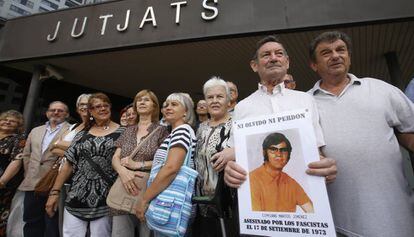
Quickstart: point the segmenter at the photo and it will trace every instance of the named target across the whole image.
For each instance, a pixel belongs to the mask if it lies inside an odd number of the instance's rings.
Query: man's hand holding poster
[[[305,173],[308,163],[319,160],[319,156],[310,113],[306,110],[296,110],[271,115],[235,121],[234,126],[234,133],[236,153],[236,160],[248,173],[247,181],[242,185],[238,191],[240,227],[241,234],[272,236],[335,236],[335,228],[333,223],[324,177],[309,176]]]

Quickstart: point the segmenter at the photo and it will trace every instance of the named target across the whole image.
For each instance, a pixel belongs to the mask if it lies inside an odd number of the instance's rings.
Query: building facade
[[[7,19],[14,18],[20,16],[30,15],[32,14],[52,11],[65,8],[97,3],[109,0],[0,0],[0,17]]]

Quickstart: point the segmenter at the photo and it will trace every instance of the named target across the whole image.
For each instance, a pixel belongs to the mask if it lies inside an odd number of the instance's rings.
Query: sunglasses
[[[277,152],[282,153],[287,153],[289,152],[289,148],[283,147],[285,148],[279,148],[272,146],[268,148],[269,152],[273,154],[276,154]]]

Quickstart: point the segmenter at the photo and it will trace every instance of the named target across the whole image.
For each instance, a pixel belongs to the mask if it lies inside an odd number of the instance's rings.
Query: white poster
[[[324,178],[305,174],[308,163],[319,160],[319,156],[310,111],[303,109],[235,121],[233,127],[234,133],[237,163],[243,167],[248,173],[247,179],[238,190],[240,230],[242,234],[269,236],[336,236]]]

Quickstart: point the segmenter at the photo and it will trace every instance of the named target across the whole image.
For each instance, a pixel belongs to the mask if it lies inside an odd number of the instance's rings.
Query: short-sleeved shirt
[[[414,197],[404,177],[402,166],[402,157],[397,139],[394,133],[394,129],[404,133],[414,133],[414,104],[397,88],[383,81],[371,78],[358,78],[348,73],[349,82],[342,92],[337,96],[320,88],[320,82],[316,83],[313,89],[309,91],[314,97],[317,103],[322,127],[326,141],[326,145],[322,150],[325,155],[336,160],[339,172],[335,181],[327,186],[335,224],[338,231],[351,237],[364,236],[393,236],[398,237],[413,236],[414,230]]]
[[[112,158],[116,149],[115,142],[126,128],[120,127],[113,132],[105,136],[95,136],[84,131],[79,132],[75,137],[74,141],[65,153],[66,160],[71,163],[73,168],[72,183],[66,199],[66,209],[73,215],[83,219],[95,219],[109,215],[109,208],[106,204],[106,200],[109,190],[118,175],[112,168]],[[98,173],[92,165],[86,160],[86,156],[100,166],[110,183]]]
[[[155,154],[153,162],[153,166],[156,166],[165,163],[167,158],[167,151],[171,148],[175,147],[179,147],[183,148],[187,152],[191,152],[191,158],[189,162],[191,168],[194,168],[194,163],[193,159],[195,147],[197,141],[193,129],[188,124],[184,124],[179,126],[172,130],[170,134],[164,140],[161,145],[157,150]]]
[[[132,159],[135,161],[151,161],[154,159],[154,155],[159,146],[168,135],[169,134],[167,128],[156,123],[152,123],[148,128],[148,135],[141,138],[141,142],[145,143],[139,144],[142,148],[137,151],[136,155]],[[138,125],[133,125],[127,127],[125,131],[115,143],[116,148],[121,148],[121,157],[125,157],[129,155],[134,151],[137,146],[137,141]],[[152,132],[156,132],[153,134],[147,140],[147,138]]]
[[[324,137],[319,122],[319,116],[316,104],[311,95],[303,92],[285,88],[284,83],[283,82],[275,86],[271,94],[267,90],[265,86],[259,84],[259,89],[249,96],[238,103],[235,108],[233,119],[235,121],[242,119],[263,115],[270,115],[279,112],[302,109],[308,109],[310,112],[318,148],[325,145]],[[234,140],[231,135],[230,143],[232,147]]]
[[[308,203],[312,202],[301,186],[292,178],[287,174],[281,171],[280,177],[273,177],[266,169],[266,163],[258,168],[249,173],[251,195],[252,209],[254,211],[284,212],[296,212],[296,207]]]

